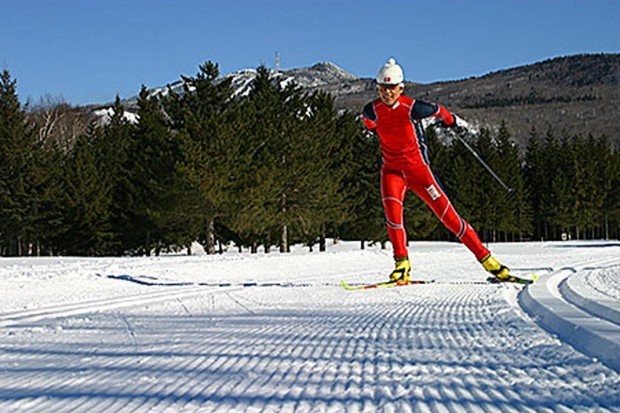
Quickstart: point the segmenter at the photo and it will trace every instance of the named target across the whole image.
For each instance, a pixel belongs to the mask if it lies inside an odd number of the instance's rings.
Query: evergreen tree
[[[484,201],[483,197],[484,186],[479,184],[483,179],[483,168],[475,165],[478,162],[463,144],[463,143],[455,139],[451,143],[448,149],[449,158],[448,171],[443,182],[454,205],[461,216],[465,217],[470,224],[479,231],[484,228],[485,217],[480,206]],[[471,146],[475,146],[475,137],[463,134],[461,137]]]
[[[599,214],[600,237],[607,239],[611,236],[610,229],[613,228],[612,219],[616,211],[620,206],[620,164],[618,161],[618,152],[614,153],[613,148],[609,140],[606,136],[602,136],[595,142],[593,150],[598,167],[596,169],[595,179],[598,186],[602,189],[603,197],[600,216]]]
[[[297,116],[303,112],[300,90],[293,84],[283,87],[271,77],[268,69],[262,66],[257,69],[256,76],[252,83],[250,93],[242,102],[245,121],[242,133],[245,144],[241,149],[241,161],[238,166],[239,178],[237,191],[244,194],[244,205],[234,209],[234,216],[232,226],[252,248],[255,253],[257,243],[262,241],[269,245],[274,237],[278,241],[281,252],[288,252],[292,226],[290,210],[297,207],[291,191],[293,183],[286,180],[291,176],[292,148],[301,134],[301,121]]]
[[[138,98],[138,112],[139,122],[134,132],[128,159],[129,182],[132,194],[132,204],[128,214],[132,225],[128,230],[134,237],[132,244],[140,251],[150,255],[152,248],[158,252],[162,249],[189,243],[192,239],[184,239],[189,231],[182,217],[178,200],[181,196],[177,187],[177,180],[176,166],[181,158],[179,143],[168,127],[166,117],[158,100],[149,98],[148,90],[143,85]]]
[[[37,191],[39,195],[40,205],[35,222],[35,241],[34,252],[38,256],[44,254],[49,255],[57,252],[56,241],[63,236],[63,222],[62,207],[64,203],[63,184],[65,177],[65,164],[67,156],[67,149],[62,142],[55,139],[46,139],[42,144],[42,154],[37,172]]]
[[[284,86],[264,67],[259,67],[249,95],[241,101],[245,121],[242,129],[243,143],[240,155],[241,162],[235,167],[239,177],[235,191],[244,193],[244,204],[241,209],[232,207],[231,228],[250,244],[254,252],[257,243],[262,242],[268,252],[271,243],[279,242],[281,252],[288,252],[290,242],[303,242],[311,247],[319,239],[321,250],[325,249],[325,236],[345,219],[348,211],[342,191],[347,162],[340,149],[347,146],[339,129],[338,117],[332,97],[322,92],[306,95],[292,82]]]
[[[125,116],[125,111],[119,96],[116,96],[115,102],[112,108],[112,114],[108,123],[104,126],[102,135],[98,137],[90,136],[95,139],[92,143],[95,149],[96,157],[100,160],[99,165],[109,178],[111,186],[111,190],[109,194],[111,198],[110,215],[111,230],[114,235],[115,255],[122,255],[133,249],[135,245],[133,241],[133,235],[128,229],[131,225],[131,218],[129,214],[132,209],[133,195],[130,181],[129,160],[129,152],[132,147],[133,130],[135,126],[129,123]]]
[[[332,96],[324,92],[317,92],[309,96],[304,96],[303,100],[306,110],[298,114],[302,119],[300,135],[293,138],[294,142],[289,158],[290,171],[286,179],[292,183],[289,193],[288,201],[297,205],[295,209],[289,210],[295,228],[310,247],[318,238],[320,245],[320,250],[324,251],[328,227],[334,227],[345,220],[348,212],[344,199],[346,195],[341,191],[342,183],[346,172],[343,163],[343,154],[339,153],[342,136],[338,134],[338,117]]]
[[[498,163],[495,171],[498,175],[513,191],[509,192],[500,189],[495,200],[500,213],[499,225],[496,229],[502,232],[504,241],[509,240],[507,235],[511,233],[513,241],[515,233],[521,239],[523,234],[531,233],[531,210],[527,201],[527,197],[524,180],[521,169],[521,161],[518,149],[511,137],[505,122],[502,120],[498,133],[496,141],[498,157]]]
[[[567,170],[567,166],[563,157],[565,154],[562,149],[553,129],[550,128],[545,135],[543,148],[544,154],[544,158],[543,178],[540,185],[542,189],[540,197],[540,214],[543,220],[543,238],[547,240],[550,239],[558,239],[557,229],[554,223],[554,217],[556,214],[556,206],[565,198],[559,191],[565,190],[565,185]],[[560,171],[562,175],[557,175]]]
[[[610,156],[609,175],[610,173],[611,188],[606,199],[605,207],[606,211],[605,222],[605,230],[606,238],[620,238],[620,151],[616,149]]]
[[[37,233],[36,224],[41,205],[41,180],[43,176],[40,170],[42,153],[34,125],[30,123],[20,104],[16,89],[16,81],[12,80],[8,71],[4,70],[0,75],[0,177],[0,244],[0,255],[25,255],[29,253],[29,244],[36,242]]]
[[[604,187],[599,180],[600,162],[599,158],[602,154],[596,152],[594,137],[590,133],[587,138],[576,136],[572,138],[573,152],[573,162],[575,173],[575,177],[573,189],[575,206],[575,219],[574,223],[576,228],[577,238],[583,237],[587,237],[586,231],[595,227],[601,219],[604,200]]]
[[[113,232],[112,215],[113,199],[112,195],[114,182],[104,166],[106,159],[99,157],[97,146],[103,139],[102,130],[91,124],[86,134],[79,137],[66,161],[64,169],[61,202],[59,206],[62,218],[62,231],[56,243],[60,251],[66,254],[75,255],[100,256],[115,253],[118,247],[114,239],[119,235]]]
[[[504,196],[504,191],[500,186],[495,184],[487,171],[484,171],[482,166],[478,165],[476,167],[479,172],[479,183],[476,193],[482,220],[479,230],[484,234],[482,238],[495,242],[498,240],[498,229],[501,227],[504,216],[505,206],[496,201]],[[496,143],[491,134],[490,130],[483,128],[476,143],[475,149],[481,157],[494,171],[498,169],[501,162]]]
[[[568,136],[564,136],[557,147],[550,146],[549,150],[556,161],[555,165],[555,169],[550,169],[552,172],[550,184],[550,197],[553,201],[549,208],[550,214],[550,225],[553,230],[553,239],[559,239],[557,229],[562,233],[570,234],[576,220],[576,214],[579,207],[577,199],[579,189],[575,187],[574,183],[576,178],[575,171],[575,154],[572,145]]]
[[[346,113],[339,118],[339,129],[342,139],[342,147],[337,151],[342,155],[341,162],[345,171],[340,192],[346,195],[344,201],[350,211],[346,220],[339,226],[338,233],[344,239],[361,241],[361,247],[364,248],[366,241],[386,243],[387,235],[380,191],[380,167],[381,157],[380,148],[377,136],[367,131],[352,114]]]
[[[183,205],[183,209],[178,216],[190,224],[193,229],[188,228],[188,237],[193,236],[200,239],[208,253],[215,253],[216,236],[215,231],[217,220],[224,220],[232,204],[238,204],[242,198],[237,198],[233,192],[236,170],[240,162],[238,155],[241,138],[239,134],[239,117],[236,103],[232,101],[232,90],[230,79],[219,80],[219,69],[217,64],[209,61],[199,67],[200,70],[195,77],[183,77],[185,84],[185,93],[181,96],[172,95],[164,101],[165,109],[170,116],[176,139],[180,141],[180,160],[176,167],[183,192],[178,200]]]
[[[531,210],[533,232],[535,239],[541,239],[544,235],[543,228],[546,228],[546,219],[543,209],[543,201],[545,194],[548,190],[546,183],[549,178],[545,175],[547,158],[545,155],[544,150],[536,130],[533,128],[530,133],[530,137],[526,149],[525,162],[523,170],[526,189],[527,187],[527,200]]]

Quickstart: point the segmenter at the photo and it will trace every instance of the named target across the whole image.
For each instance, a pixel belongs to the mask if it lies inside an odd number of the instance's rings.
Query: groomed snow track
[[[620,412],[620,375],[541,328],[518,305],[522,285],[491,285],[482,282],[486,276],[459,245],[432,243],[418,246],[422,278],[437,279],[435,284],[359,292],[344,291],[337,283],[343,278],[353,283],[369,282],[384,275],[384,264],[392,258],[387,253],[368,251],[304,257],[305,266],[296,268],[297,256],[240,257],[233,267],[242,275],[256,268],[263,274],[230,278],[230,285],[212,283],[223,277],[190,276],[204,266],[213,271],[215,258],[191,258],[185,265],[169,259],[136,261],[118,260],[118,270],[106,269],[107,276],[81,278],[93,286],[124,286],[124,295],[44,305],[0,314],[0,412],[58,413],[155,412],[338,412],[522,413]],[[544,262],[550,272],[563,266],[546,258],[550,255],[538,246],[514,246],[517,274],[528,275],[538,263]],[[600,262],[572,269],[585,276],[583,283],[587,289],[607,284],[605,268],[614,263]],[[573,302],[593,295],[576,287]],[[45,284],[46,279],[33,271],[27,275]],[[554,249],[552,254],[568,253],[573,264],[572,251]],[[614,298],[604,287],[599,293]],[[167,270],[155,274],[157,266]],[[228,269],[231,259],[221,265]]]
[[[614,279],[605,280],[606,271],[620,266],[620,260],[611,260],[592,264],[562,268],[541,277],[537,283],[523,290],[519,296],[520,304],[530,316],[548,331],[586,354],[599,360],[617,372],[620,372],[620,287]],[[598,283],[607,283],[602,291],[596,288]]]

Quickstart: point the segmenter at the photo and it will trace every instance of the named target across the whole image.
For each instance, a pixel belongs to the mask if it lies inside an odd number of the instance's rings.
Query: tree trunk
[[[361,250],[365,250],[365,241],[363,240],[360,241],[360,246]]]
[[[145,255],[148,257],[152,256],[151,255],[151,232],[149,231],[147,231],[145,239],[145,248],[146,250]]]
[[[608,214],[606,211],[605,216],[605,239],[608,240],[609,240],[609,229],[608,218]]]
[[[272,242],[270,233],[267,233],[265,237],[264,250],[265,254],[269,254],[271,251],[272,244],[270,243]]]
[[[286,253],[290,252],[290,249],[288,243],[288,229],[287,225],[283,225],[281,229],[280,250],[281,253]]]
[[[319,248],[320,252],[325,252],[326,250],[326,227],[324,223],[322,224],[321,225],[321,232],[319,244]]]
[[[215,233],[214,219],[210,219],[207,223],[206,234],[206,246],[205,250],[208,255],[212,255],[215,254],[215,236],[214,231]]]
[[[253,242],[251,246],[251,254],[256,254],[258,250],[258,247],[257,242]]]
[[[290,248],[288,242],[288,228],[286,224],[283,224],[281,228],[280,251],[280,253],[290,253]],[[287,198],[286,194],[281,194],[281,211],[286,214],[287,206]]]

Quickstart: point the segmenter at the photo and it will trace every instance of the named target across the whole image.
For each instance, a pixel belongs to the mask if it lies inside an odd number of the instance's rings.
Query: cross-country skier
[[[395,268],[390,275],[390,280],[400,284],[408,284],[411,266],[408,256],[406,234],[403,219],[403,203],[407,190],[412,190],[429,205],[445,227],[455,234],[460,241],[471,251],[487,271],[501,279],[509,279],[509,269],[500,263],[481,242],[473,227],[460,217],[431,170],[429,165],[428,152],[421,120],[430,117],[438,118],[445,127],[456,126],[456,117],[441,105],[424,102],[404,95],[404,77],[402,68],[391,57],[378,73],[376,79],[379,98],[369,103],[363,108],[362,119],[366,127],[378,135],[383,159],[381,174],[381,194],[387,222],[387,231],[394,250]]]

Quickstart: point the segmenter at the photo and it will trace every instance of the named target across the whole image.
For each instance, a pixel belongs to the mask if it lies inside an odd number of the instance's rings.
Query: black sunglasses
[[[400,84],[379,84],[377,85],[379,89],[388,90],[395,90],[398,86],[399,88]]]

